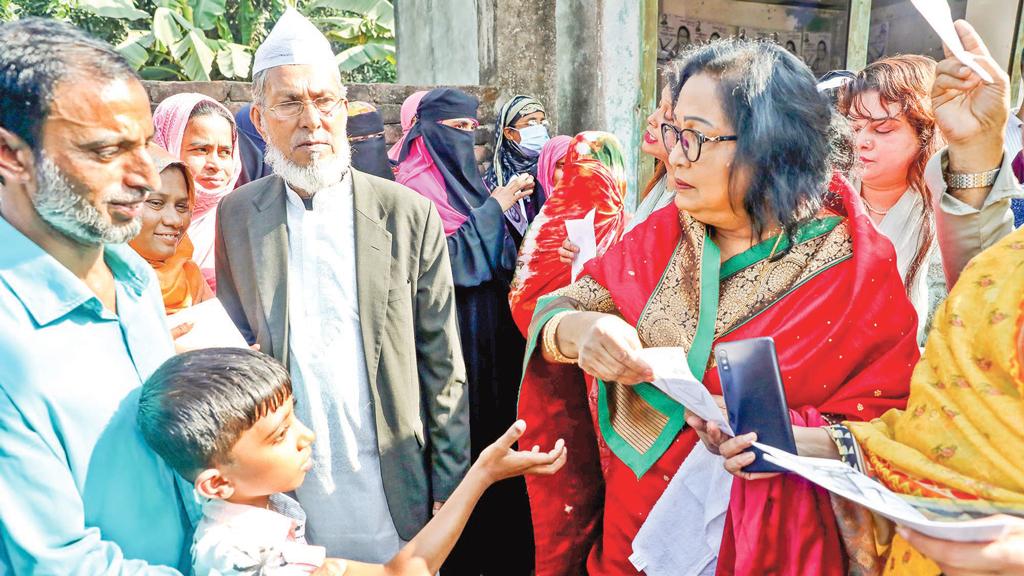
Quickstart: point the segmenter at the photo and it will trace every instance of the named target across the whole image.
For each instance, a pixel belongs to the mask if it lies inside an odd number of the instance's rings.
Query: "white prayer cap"
[[[288,8],[275,25],[264,41],[256,50],[252,68],[253,76],[266,69],[284,65],[322,65],[336,67],[335,58],[328,40],[309,20],[293,8]]]

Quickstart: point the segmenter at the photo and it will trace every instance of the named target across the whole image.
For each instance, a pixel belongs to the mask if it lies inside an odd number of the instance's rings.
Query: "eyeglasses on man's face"
[[[347,103],[347,100],[328,96],[324,96],[313,100],[300,100],[288,101],[277,104],[268,108],[272,112],[279,118],[283,119],[292,118],[302,114],[307,105],[312,105],[322,117],[332,117],[337,111],[343,103]]]
[[[685,157],[691,162],[697,162],[700,157],[703,144],[727,141],[736,141],[738,136],[732,135],[710,137],[695,129],[679,129],[668,123],[662,123],[661,132],[665,148],[670,156],[677,143],[681,146]]]

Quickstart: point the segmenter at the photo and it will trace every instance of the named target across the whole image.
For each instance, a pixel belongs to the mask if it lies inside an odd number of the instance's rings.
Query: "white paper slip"
[[[594,222],[596,214],[596,209],[591,209],[583,219],[566,220],[565,225],[569,241],[580,249],[574,258],[572,265],[571,281],[575,282],[584,265],[597,255],[597,249]]]
[[[957,59],[977,73],[987,84],[993,82],[993,78],[977,61],[975,56],[965,50],[956,31],[952,18],[950,8],[946,0],[910,0],[913,4]]]
[[[1013,521],[1006,518],[990,517],[964,521],[938,521],[929,519],[900,496],[866,475],[839,461],[835,460],[797,456],[774,447],[755,442],[754,446],[765,452],[765,460],[791,471],[829,491],[866,507],[895,522],[932,537],[950,541],[969,542],[991,541],[999,537],[1007,527],[1013,525]]]
[[[731,436],[735,435],[721,410],[704,384],[695,378],[688,366],[686,350],[681,347],[656,347],[642,349],[639,356],[652,367],[655,377],[652,384],[680,403],[688,410],[706,421],[715,422],[723,432]]]
[[[172,328],[187,322],[193,323],[193,328],[175,341],[179,347],[189,349],[197,349],[219,347],[231,347],[248,348],[248,345],[218,299],[213,298],[180,311],[167,318],[168,326]]]

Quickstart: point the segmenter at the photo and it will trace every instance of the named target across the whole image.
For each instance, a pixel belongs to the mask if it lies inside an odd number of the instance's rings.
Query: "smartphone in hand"
[[[797,451],[774,343],[770,336],[722,343],[715,347],[716,362],[728,414],[730,425],[737,435],[756,431],[759,442],[796,454]],[[755,461],[744,468],[745,472],[785,472],[787,471],[764,460],[761,451],[756,448],[751,448],[757,456]]]

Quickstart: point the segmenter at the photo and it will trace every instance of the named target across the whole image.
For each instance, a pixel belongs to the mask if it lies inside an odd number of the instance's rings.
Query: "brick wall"
[[[385,126],[385,139],[389,146],[401,136],[400,109],[402,102],[414,91],[432,88],[397,84],[351,84],[347,86],[349,101],[359,100],[373,103],[381,113]],[[250,100],[249,82],[238,82],[220,81],[216,82],[144,82],[154,108],[164,99],[174,94],[184,92],[196,92],[204,94],[222,103],[234,113]],[[482,173],[490,165],[494,139],[495,103],[498,95],[497,88],[486,86],[459,86],[458,88],[479,98],[480,104],[477,115],[481,125],[476,134],[476,157]]]

